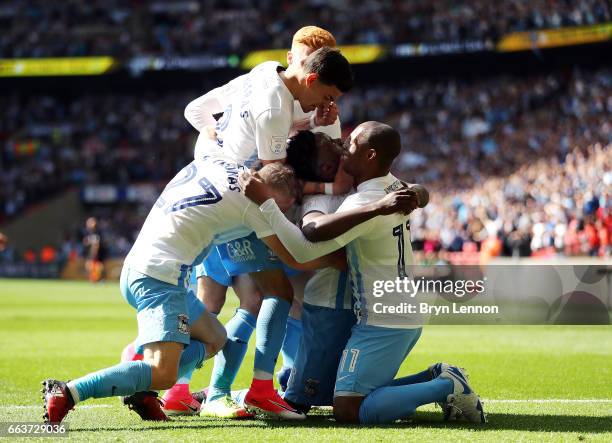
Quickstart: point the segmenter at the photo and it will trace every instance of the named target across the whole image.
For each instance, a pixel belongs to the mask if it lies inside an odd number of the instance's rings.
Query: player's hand
[[[262,204],[271,197],[267,186],[263,181],[257,172],[248,172],[244,171],[239,176],[239,185],[244,195],[258,205]]]
[[[316,126],[327,126],[333,124],[337,120],[339,113],[337,105],[333,101],[327,106],[319,106],[316,108],[314,121]]]
[[[408,188],[412,190],[417,194],[418,206],[420,208],[424,208],[428,204],[429,200],[429,193],[425,186],[418,184],[411,184],[401,181],[404,187]]]
[[[429,200],[429,193],[428,191],[423,185],[419,184],[414,184],[409,187],[409,189],[415,192],[417,196],[418,204],[418,208],[423,208],[428,204]]]
[[[388,215],[400,212],[406,215],[410,214],[412,211],[418,207],[418,200],[417,193],[413,190],[409,188],[403,188],[399,190],[388,194],[377,202],[376,207],[378,215]]]

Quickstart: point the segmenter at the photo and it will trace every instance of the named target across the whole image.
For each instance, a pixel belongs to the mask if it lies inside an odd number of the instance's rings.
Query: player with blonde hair
[[[252,387],[255,402],[272,415],[282,415],[286,418],[303,418],[302,414],[295,414],[274,391],[272,380],[274,364],[282,344],[285,330],[296,332],[296,321],[290,319],[287,327],[288,312],[293,298],[293,290],[279,260],[274,257],[258,239],[251,237],[218,246],[205,262],[195,270],[198,281],[198,296],[212,312],[219,313],[224,303],[227,287],[235,282],[239,275],[249,274],[255,282],[259,295],[243,282],[233,285],[241,301],[240,307],[226,326],[229,339],[226,346],[216,359],[207,400],[202,409],[202,415],[221,417],[241,417],[247,415],[244,410],[231,402],[230,389],[246,351],[248,341],[254,329],[258,330],[257,358],[255,364],[255,375]],[[246,109],[236,109],[244,100],[245,91],[249,91],[247,74],[192,101],[185,110],[185,117],[200,132],[194,154],[196,158],[205,155],[214,155],[251,165],[258,158],[265,161],[284,161],[284,148],[288,134],[284,137],[273,135],[261,143],[261,137],[256,136],[257,148],[256,154],[240,140],[240,134],[245,132],[241,125]],[[294,37],[291,49],[287,54],[288,67],[286,72],[308,70],[315,52],[327,51],[337,43],[329,31],[311,25],[297,31]],[[320,130],[323,125],[333,138],[340,138],[340,125],[334,97],[328,97],[313,110],[298,100],[293,100],[293,122],[290,134],[305,128]],[[194,404],[189,397],[188,385],[189,377],[184,377],[177,386],[164,395],[164,409],[170,413],[191,413]],[[339,192],[353,185],[341,176],[337,184],[329,183],[327,187]],[[308,192],[326,191],[325,184],[306,182],[303,189]],[[205,127],[215,124],[217,147],[210,148],[209,134]],[[263,297],[264,312],[273,311],[274,321],[266,320],[270,315],[258,316],[259,306]],[[278,63],[266,62],[253,69],[262,68],[280,70]],[[263,133],[269,133],[268,128],[261,128]],[[348,86],[352,79],[345,79]],[[274,128],[277,121],[268,126]],[[346,85],[337,85],[346,90]],[[201,394],[197,400],[204,400]]]

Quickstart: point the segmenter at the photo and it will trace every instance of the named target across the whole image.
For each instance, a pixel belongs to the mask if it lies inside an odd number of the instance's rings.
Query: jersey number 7
[[[167,196],[169,191],[180,186],[184,186],[197,176],[197,167],[192,163],[184,168],[182,172],[186,172],[184,176],[169,183],[164,190],[154,205],[159,208],[164,208],[164,213],[169,213],[178,211],[185,208],[193,206],[208,205],[216,203],[222,200],[221,194],[207,178],[203,177],[198,180],[198,183],[204,192],[196,195],[180,199],[172,204],[168,204],[164,196]]]

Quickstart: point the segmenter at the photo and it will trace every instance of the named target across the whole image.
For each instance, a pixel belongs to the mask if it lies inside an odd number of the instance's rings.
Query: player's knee
[[[178,378],[178,367],[173,367],[161,366],[155,367],[155,365],[152,369],[152,378],[154,381],[154,389],[159,390],[170,389],[176,382]]]
[[[240,307],[250,313],[252,316],[257,317],[261,306],[262,298],[259,294],[251,294],[240,297]]]
[[[339,423],[349,424],[352,423],[359,423],[359,410],[362,398],[358,397],[334,397],[333,406],[333,413],[335,420]]]
[[[284,300],[289,303],[293,303],[293,289],[290,284],[288,280],[285,282],[279,282],[272,287],[268,290],[266,295],[276,297]]]
[[[205,343],[206,355],[206,359],[210,358],[217,354],[224,347],[227,340],[227,334],[225,328],[222,327],[219,331],[216,330],[214,335],[209,343]]]
[[[259,273],[250,274],[257,284],[262,293],[266,296],[272,296],[283,299],[291,303],[293,299],[293,288],[289,280],[286,276],[283,271],[279,270],[267,271]]]

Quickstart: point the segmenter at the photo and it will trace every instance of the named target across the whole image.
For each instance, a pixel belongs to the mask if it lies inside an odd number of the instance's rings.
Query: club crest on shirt
[[[270,150],[272,153],[277,155],[282,153],[282,152],[287,140],[285,136],[273,136],[271,139],[270,146]]]
[[[190,332],[189,331],[188,319],[187,315],[183,314],[179,314],[178,317],[178,332],[183,334],[187,334],[187,336]]]

